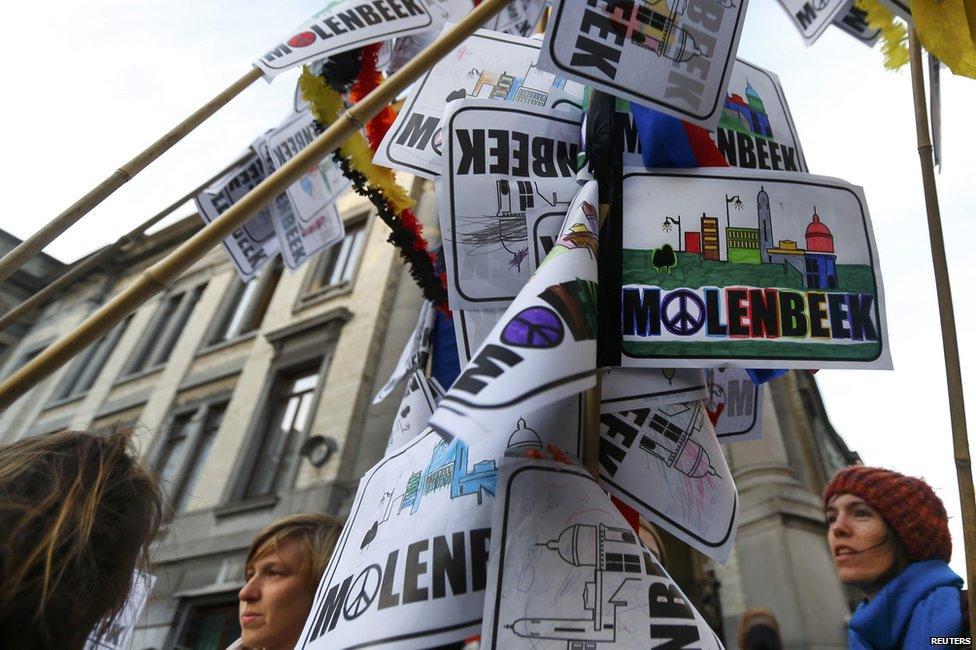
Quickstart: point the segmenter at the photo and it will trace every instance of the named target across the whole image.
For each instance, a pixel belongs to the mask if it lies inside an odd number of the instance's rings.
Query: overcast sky
[[[0,227],[23,239],[172,126],[248,70],[251,61],[319,8],[317,0],[279,0],[275,2],[90,0],[84,3],[61,1],[8,7],[0,27],[7,66],[5,99],[0,105],[7,152],[0,162],[4,190]],[[833,425],[864,461],[926,478],[946,502],[954,540],[953,569],[964,575],[962,530],[952,451],[938,315],[915,140],[909,69],[894,73],[884,70],[879,47],[872,50],[833,27],[808,49],[775,0],[752,0],[738,55],[780,75],[811,171],[863,186],[870,206],[883,271],[894,372],[824,370],[817,376]],[[47,249],[55,257],[69,262],[115,239],[227,165],[260,133],[278,123],[290,111],[296,73],[280,75],[273,84],[258,82]],[[976,105],[976,81],[954,76],[943,72],[943,170],[938,179],[965,379],[971,410],[976,408],[976,306],[966,282],[976,282],[976,154],[973,150],[972,106]],[[188,204],[175,217],[193,212]]]

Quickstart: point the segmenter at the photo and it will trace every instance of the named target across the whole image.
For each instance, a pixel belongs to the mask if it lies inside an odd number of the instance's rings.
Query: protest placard
[[[391,645],[430,647],[462,640],[480,632],[490,539],[491,512],[495,502],[498,466],[510,448],[519,455],[534,442],[539,449],[550,444],[578,456],[578,442],[561,413],[552,421],[540,416],[513,421],[511,435],[482,436],[468,444],[456,438],[448,443],[430,429],[383,459],[363,476],[334,554],[321,580],[298,647],[327,649]]]
[[[705,408],[720,443],[758,439],[762,437],[763,387],[755,385],[743,368],[716,368],[705,371],[709,394],[705,401]]]
[[[446,395],[431,420],[431,426],[444,433],[469,438],[496,428],[499,418],[503,421],[519,410],[540,408],[561,398],[579,393],[595,383],[596,371],[597,208],[598,202],[596,182],[591,181],[582,187],[572,203],[564,221],[560,237],[549,254],[512,303]]]
[[[540,106],[557,108],[578,114],[581,109],[582,86],[538,69],[536,62],[541,44],[536,40],[484,30],[479,30],[438,62],[417,82],[376,152],[374,163],[432,179],[442,173],[442,144],[441,123],[447,103],[456,99],[479,98],[508,102],[511,109],[526,106]]]
[[[260,267],[280,251],[279,241],[274,228],[270,205],[266,206],[254,217],[222,241],[231,258],[239,275],[244,282],[248,282]],[[268,172],[261,156],[252,147],[251,154],[226,175],[194,198],[201,218],[208,224],[264,180]]]
[[[512,461],[499,468],[499,489],[492,524],[481,648],[530,648],[536,650],[564,650],[568,648],[685,648],[722,649],[720,642],[699,613],[591,477],[580,468],[543,462]]]
[[[611,0],[591,0],[584,2],[556,0],[539,60],[540,68],[710,129],[715,127],[720,117],[722,104],[744,19],[747,0],[638,0],[631,2],[615,2]]]
[[[718,123],[709,134],[730,166],[743,168],[782,171],[808,171],[798,134],[787,103],[785,94],[778,78],[774,73],[741,59],[736,59],[733,64]],[[623,166],[643,166],[641,145],[632,115],[618,108],[616,124],[616,141],[619,150],[623,152]]]
[[[344,226],[335,203],[351,183],[328,156],[309,169],[305,176],[291,186],[273,202],[273,223],[281,245],[282,256],[287,266],[292,269],[300,267],[311,255],[341,240],[344,234]],[[278,169],[315,139],[314,118],[307,112],[294,115],[266,136],[266,144],[273,169]]]
[[[466,100],[450,103],[443,122],[447,135],[444,159],[446,172],[438,184],[439,215],[444,247],[450,304],[453,309],[479,309],[507,307],[555,243],[569,204],[578,190],[575,167],[578,150],[581,119],[556,110],[529,106],[516,107],[489,100]]]
[[[789,16],[807,45],[814,43],[830,25],[842,15],[845,9],[846,0],[779,0],[780,4]]]
[[[738,515],[738,497],[732,477],[702,400],[614,413],[600,413],[600,481],[610,492],[653,523],[660,526],[694,548],[723,564],[734,541]]]
[[[862,190],[841,180],[809,175],[727,169],[675,171],[630,170],[623,179],[622,365],[634,367],[684,367],[729,365],[750,368],[890,368],[881,274],[869,214]]]
[[[295,29],[292,36],[286,38],[256,61],[254,65],[260,69],[269,80],[286,69],[380,41],[410,34],[432,28],[433,20],[426,0],[330,0],[325,7]]]

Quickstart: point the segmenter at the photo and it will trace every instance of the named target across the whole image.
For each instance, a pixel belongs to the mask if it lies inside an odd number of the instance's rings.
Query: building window
[[[312,272],[311,281],[307,289],[306,294],[317,294],[345,286],[351,283],[365,243],[367,221],[363,220],[354,225],[347,227],[344,237],[339,243],[321,252]]]
[[[266,268],[258,277],[245,284],[239,281],[232,281],[232,288],[208,343],[213,345],[232,340],[259,328],[263,320],[282,273],[282,265],[279,257],[274,264]]]
[[[71,366],[55,394],[54,400],[58,401],[86,393],[92,387],[131,321],[131,315],[111,329],[108,334],[85,350],[82,354]]]
[[[122,376],[128,376],[162,365],[167,361],[204,290],[205,283],[181,293],[169,296],[163,301],[155,315],[153,321],[129,362]]]
[[[238,616],[238,601],[235,593],[220,601],[189,601],[184,603],[179,632],[173,646],[174,650],[205,650],[226,648],[239,638],[241,633]]]
[[[178,413],[172,419],[155,464],[158,479],[160,484],[170,498],[174,511],[178,513],[186,510],[189,500],[193,496],[202,469],[205,465],[211,448],[227,407],[227,401],[200,405],[194,409]]]
[[[312,409],[319,378],[319,364],[285,372],[279,375],[273,387],[269,414],[259,448],[243,494],[245,499],[275,494],[290,487],[299,459],[298,452],[306,437],[311,420]]]

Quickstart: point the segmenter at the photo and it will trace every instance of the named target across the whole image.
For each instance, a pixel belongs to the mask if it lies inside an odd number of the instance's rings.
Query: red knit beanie
[[[951,542],[946,511],[942,502],[929,485],[921,479],[907,476],[886,469],[855,465],[841,469],[827,486],[822,497],[825,509],[835,496],[847,493],[860,497],[876,510],[897,536],[911,561],[921,561],[935,558],[948,562],[951,555]]]

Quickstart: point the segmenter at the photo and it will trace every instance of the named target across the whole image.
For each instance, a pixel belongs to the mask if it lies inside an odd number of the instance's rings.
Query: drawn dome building
[[[813,252],[834,253],[833,237],[831,231],[826,225],[822,223],[815,207],[811,223],[807,226],[806,235],[807,250]]]
[[[836,258],[832,233],[826,224],[822,222],[815,206],[812,218],[806,229],[806,252],[804,256],[807,288],[834,289],[838,287],[836,263]]]

